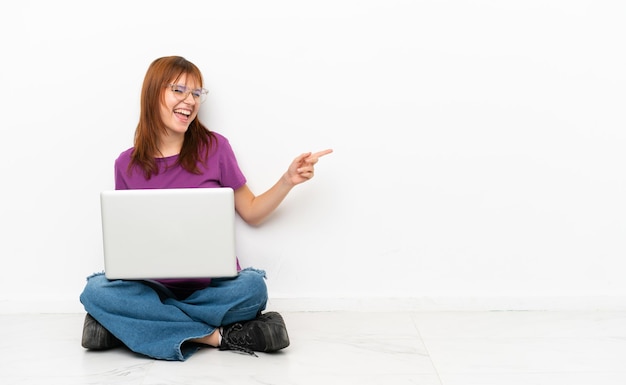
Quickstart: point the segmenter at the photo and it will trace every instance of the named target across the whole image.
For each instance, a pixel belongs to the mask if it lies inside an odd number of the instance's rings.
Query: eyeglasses
[[[204,88],[200,88],[192,89],[188,87],[183,85],[173,84],[169,84],[169,87],[174,94],[178,99],[183,100],[187,98],[190,93],[195,100],[201,103],[205,101],[208,93],[208,90]]]

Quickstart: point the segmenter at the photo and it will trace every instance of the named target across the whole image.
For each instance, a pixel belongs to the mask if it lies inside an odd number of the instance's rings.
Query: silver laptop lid
[[[101,206],[105,271],[106,277],[110,279],[149,279],[172,278],[227,277],[237,275],[234,226],[235,218],[233,189],[228,188],[193,188],[189,189],[165,189],[119,190],[101,192]]]

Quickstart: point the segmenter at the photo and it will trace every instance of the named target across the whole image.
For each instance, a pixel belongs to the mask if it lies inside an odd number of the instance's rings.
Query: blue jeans
[[[178,299],[166,287],[155,282],[145,281],[108,280],[102,272],[88,277],[86,286],[80,298],[85,310],[134,352],[158,359],[184,361],[200,347],[196,344],[188,343],[189,340],[208,336],[221,326],[253,319],[265,308],[268,297],[264,271],[249,268],[241,271],[237,277],[226,279],[213,279],[210,286],[196,291],[185,299]]]

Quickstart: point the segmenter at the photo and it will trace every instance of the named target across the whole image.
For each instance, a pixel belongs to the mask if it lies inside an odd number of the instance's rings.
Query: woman
[[[223,350],[260,351],[269,352],[283,349],[289,345],[288,333],[281,315],[275,312],[262,313],[268,300],[263,270],[247,268],[231,279],[201,279],[142,281],[109,280],[101,273],[90,276],[80,298],[87,312],[83,332],[82,345],[87,349],[101,350],[123,345],[138,353],[158,359],[185,360],[201,346],[213,346]],[[333,150],[300,154],[276,183],[264,193],[257,196],[249,189],[228,141],[225,137],[204,127],[197,118],[200,105],[206,96],[201,73],[194,64],[181,57],[172,56],[157,59],[149,67],[142,87],[140,118],[135,134],[134,147],[121,153],[115,163],[115,189],[229,187],[233,189],[236,213],[249,225],[259,225],[275,210],[293,187],[312,178],[317,160]]]

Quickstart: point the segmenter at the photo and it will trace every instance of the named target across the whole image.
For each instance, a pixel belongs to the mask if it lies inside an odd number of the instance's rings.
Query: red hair
[[[134,147],[129,166],[129,171],[135,166],[139,166],[147,180],[160,172],[155,159],[160,153],[158,149],[158,142],[159,134],[166,132],[166,127],[160,115],[160,105],[164,103],[164,92],[169,84],[176,81],[184,74],[202,87],[203,81],[201,72],[194,64],[179,56],[170,56],[157,59],[150,64],[144,79],[140,103],[140,118],[135,132]],[[182,148],[176,164],[188,171],[195,174],[201,174],[198,163],[204,164],[214,139],[213,134],[200,122],[197,115],[185,133]]]

